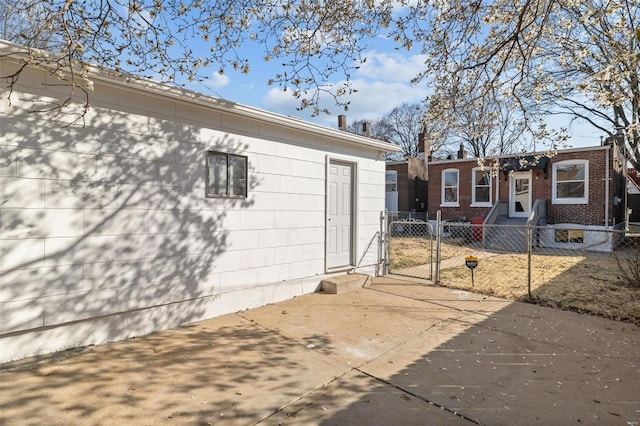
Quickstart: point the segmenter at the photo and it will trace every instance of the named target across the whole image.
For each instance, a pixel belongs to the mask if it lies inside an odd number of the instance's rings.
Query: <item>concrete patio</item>
[[[634,325],[427,285],[421,281],[395,277],[376,278],[371,285],[343,294],[314,294],[113,344],[83,348],[36,359],[29,359],[0,366],[0,425],[216,424],[226,425],[273,424],[426,425],[449,424],[586,424],[637,425],[640,421],[640,330]]]

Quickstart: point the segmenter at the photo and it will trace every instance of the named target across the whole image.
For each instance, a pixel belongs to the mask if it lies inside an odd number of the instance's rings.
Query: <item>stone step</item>
[[[336,276],[322,280],[321,285],[321,292],[329,294],[340,294],[363,287],[369,278],[369,275],[363,274],[357,274],[348,274]]]
[[[524,218],[510,218],[506,216],[499,216],[494,224],[499,225],[525,225],[528,219]]]

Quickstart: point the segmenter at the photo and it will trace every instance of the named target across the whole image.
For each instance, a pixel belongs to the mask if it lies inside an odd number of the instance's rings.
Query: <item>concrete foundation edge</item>
[[[0,337],[0,364],[40,355],[44,355],[79,347],[102,344],[140,336],[194,322],[289,299],[320,290],[320,281],[332,275],[320,275],[254,287],[158,306],[75,322],[44,329],[36,329],[21,333]]]

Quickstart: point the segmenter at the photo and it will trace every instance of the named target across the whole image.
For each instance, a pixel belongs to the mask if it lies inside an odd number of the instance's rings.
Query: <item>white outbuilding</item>
[[[385,207],[385,152],[398,149],[380,141],[150,81],[120,78],[98,70],[92,73],[93,91],[89,92],[90,109],[83,114],[81,96],[60,111],[55,107],[67,98],[70,89],[44,66],[27,66],[11,91],[6,78],[23,65],[25,48],[0,41],[0,191],[0,362],[86,345],[124,339],[317,291],[323,278],[353,270],[375,274],[381,213]]]

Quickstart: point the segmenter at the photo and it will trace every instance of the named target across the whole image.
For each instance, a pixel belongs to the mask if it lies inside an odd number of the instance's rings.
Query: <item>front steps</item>
[[[321,292],[329,294],[340,294],[363,287],[369,278],[369,275],[363,274],[357,274],[352,274],[340,275],[325,279],[321,281]]]

